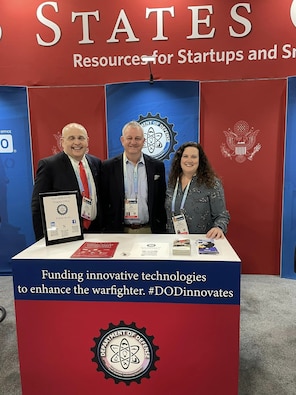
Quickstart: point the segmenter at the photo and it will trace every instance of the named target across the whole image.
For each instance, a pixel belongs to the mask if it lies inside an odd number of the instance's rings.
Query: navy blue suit
[[[124,233],[124,201],[125,197],[123,167],[123,153],[119,156],[103,161],[102,166],[102,193],[103,215],[103,228],[106,233]],[[165,175],[165,170],[163,162],[155,159],[143,153],[147,177],[148,187],[148,202],[149,222],[152,233],[166,233],[166,214],[164,205],[165,201],[166,186]]]
[[[61,152],[57,154],[40,160],[37,169],[31,203],[32,211],[33,224],[36,240],[40,239],[44,236],[43,231],[39,198],[40,193],[48,192],[69,191],[79,191],[79,186],[76,175],[70,160],[64,152]],[[101,232],[101,227],[100,188],[101,166],[102,163],[100,159],[92,155],[86,154],[86,158],[93,176],[96,187],[97,199],[97,218],[93,220],[88,230],[89,233],[94,233]],[[78,207],[79,213],[81,209],[82,198],[79,192]]]

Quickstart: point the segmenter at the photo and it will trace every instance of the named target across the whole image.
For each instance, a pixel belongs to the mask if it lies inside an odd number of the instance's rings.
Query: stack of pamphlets
[[[191,248],[190,239],[186,238],[182,238],[174,240],[172,249],[173,255],[190,255],[191,253]]]

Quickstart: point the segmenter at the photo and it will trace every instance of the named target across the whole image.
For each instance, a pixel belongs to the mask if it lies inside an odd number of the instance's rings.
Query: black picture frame
[[[75,191],[70,191],[48,192],[39,194],[42,221],[42,225],[45,237],[45,242],[47,246],[50,245],[80,240],[84,239],[81,216],[80,215],[78,205],[78,191],[74,190]]]

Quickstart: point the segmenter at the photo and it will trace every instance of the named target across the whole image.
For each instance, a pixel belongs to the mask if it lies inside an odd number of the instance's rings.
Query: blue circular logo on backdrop
[[[149,113],[145,116],[140,115],[138,121],[144,129],[145,142],[143,148],[143,152],[148,155],[160,160],[169,159],[170,155],[174,150],[174,146],[176,143],[175,137],[176,133],[173,129],[174,125],[169,123],[167,118],[160,117],[160,114],[153,115]]]

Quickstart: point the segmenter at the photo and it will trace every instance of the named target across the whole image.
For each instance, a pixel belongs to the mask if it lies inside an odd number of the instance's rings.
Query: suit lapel
[[[124,200],[125,194],[124,182],[123,165],[123,154],[116,158],[120,162],[120,166],[117,166],[116,162],[115,165],[115,169],[117,169],[115,175],[116,179],[114,181],[118,187],[120,195]]]
[[[144,158],[146,170],[147,177],[148,193],[148,203],[149,213],[151,213],[152,207],[153,198],[154,190],[154,170],[151,162],[149,156],[148,156],[144,154]]]
[[[73,185],[76,184],[76,189],[80,192],[78,180],[70,160],[67,155],[63,152],[62,155],[61,159],[65,168],[65,172],[64,170],[63,172],[61,168],[61,174],[63,175],[65,184],[66,186],[67,184],[68,188],[73,189]]]

